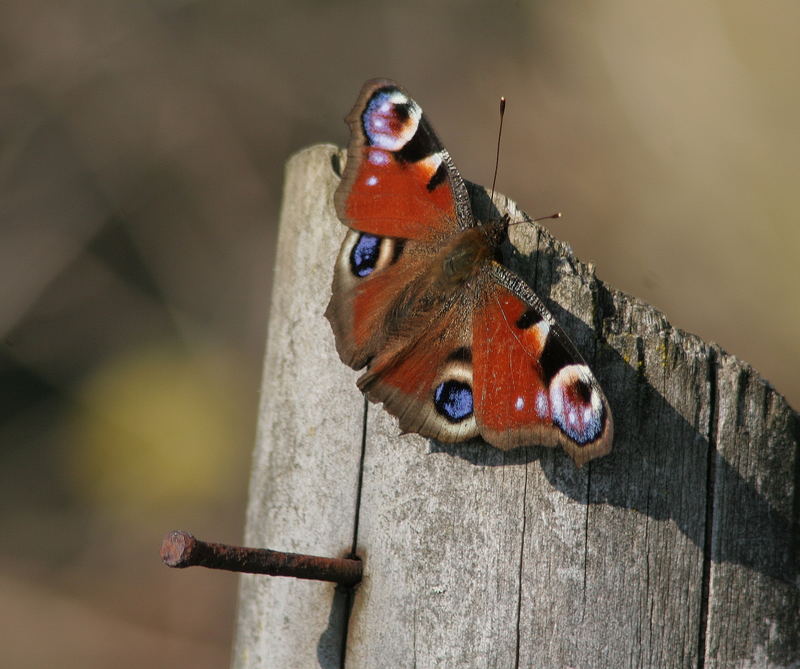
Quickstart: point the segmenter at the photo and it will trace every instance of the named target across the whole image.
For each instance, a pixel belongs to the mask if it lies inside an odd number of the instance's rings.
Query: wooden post
[[[365,405],[352,372],[338,360],[323,312],[329,298],[333,262],[345,230],[331,207],[341,153],[333,146],[315,146],[296,155],[288,163],[267,348],[258,439],[253,463],[246,544],[319,555],[344,556],[354,548],[365,563],[363,583],[351,595],[327,583],[255,576],[243,576],[233,667],[408,667],[784,667],[800,662],[800,576],[798,572],[798,490],[800,418],[750,366],[695,336],[676,330],[653,308],[606,286],[562,244],[539,226],[514,226],[506,262],[535,288],[592,367],[610,401],[617,428],[613,453],[578,470],[561,450],[531,447],[504,453],[477,442],[445,446],[414,435],[400,436],[395,420],[378,407]]]

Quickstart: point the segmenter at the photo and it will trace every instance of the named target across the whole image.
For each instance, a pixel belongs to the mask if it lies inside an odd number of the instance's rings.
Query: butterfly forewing
[[[343,177],[334,197],[338,218],[352,229],[343,242],[335,267],[331,301],[326,313],[336,336],[337,350],[344,363],[359,370],[387,343],[389,315],[407,287],[415,282],[426,268],[441,242],[456,231],[474,224],[464,183],[419,106],[398,86],[391,81],[378,79],[366,82],[357,101],[346,120],[352,132]]]
[[[613,434],[613,425],[607,401],[591,370],[533,291],[520,277],[497,263],[492,262],[486,274],[492,280],[483,282],[480,303],[473,316],[473,365],[476,418],[481,435],[495,446],[506,449],[526,444],[562,445],[579,464],[610,451]]]
[[[417,104],[398,85],[386,80],[373,80],[365,84],[354,107],[346,119],[351,129],[351,137],[342,181],[335,195],[337,215],[349,227],[377,236],[389,236],[410,239],[439,239],[448,233],[473,224],[468,194],[464,184],[450,158]]]

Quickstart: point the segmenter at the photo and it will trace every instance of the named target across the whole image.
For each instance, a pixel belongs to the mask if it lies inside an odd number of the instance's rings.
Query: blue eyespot
[[[436,410],[450,422],[455,423],[460,422],[472,415],[473,411],[473,397],[471,387],[465,383],[452,380],[448,380],[439,385],[434,392],[434,403]]]
[[[595,440],[600,436],[603,430],[604,422],[604,413],[598,415],[591,412],[591,409],[585,408],[570,408],[566,414],[553,414],[553,420],[564,433],[577,443],[582,446]]]
[[[373,235],[362,233],[351,251],[350,258],[351,271],[355,275],[362,278],[367,276],[375,269],[379,255],[381,238]]]

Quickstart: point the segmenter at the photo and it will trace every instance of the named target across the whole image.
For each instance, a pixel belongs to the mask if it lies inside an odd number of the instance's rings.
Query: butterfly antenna
[[[534,217],[533,222],[538,222],[543,220],[552,219],[558,219],[562,217],[562,213],[560,212],[556,212],[552,214],[547,216],[535,218]]]
[[[530,219],[526,214],[525,217],[521,219],[516,221],[512,221],[508,223],[509,226],[518,225],[518,224],[527,223],[537,222],[550,219],[558,219],[562,217],[562,212],[556,212],[552,214],[547,216]]]
[[[504,115],[506,102],[505,97],[501,96],[499,108],[500,116],[500,120],[497,140],[496,153],[496,159],[492,184],[491,193],[491,200],[493,203],[494,199],[495,187],[499,164],[500,147],[502,132]]]
[[[491,192],[491,201],[494,202],[494,198],[496,182],[499,166],[499,159],[503,124],[506,102],[505,97],[501,96],[499,106],[500,120],[497,139],[496,152],[496,157]],[[522,220],[509,223],[509,225],[513,225],[524,222],[537,222],[550,219],[559,219],[562,215],[560,211],[547,216],[531,219],[527,218]]]

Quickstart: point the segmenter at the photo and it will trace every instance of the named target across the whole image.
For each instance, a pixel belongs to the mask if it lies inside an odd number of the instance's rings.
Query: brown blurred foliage
[[[180,526],[212,539],[239,542],[268,303],[283,163],[291,153],[314,141],[346,142],[343,119],[365,78],[394,77],[421,102],[467,179],[490,182],[500,94],[509,99],[498,187],[534,215],[564,211],[556,231],[610,283],[662,308],[674,324],[716,341],[754,366],[799,405],[800,302],[798,298],[800,107],[797,79],[799,5],[791,0],[648,3],[620,0],[598,4],[515,2],[366,3],[73,0],[8,0],[0,5],[0,197],[0,398],[0,466],[3,653],[11,667],[190,666],[225,666],[233,622],[235,578],[216,573],[171,573],[157,563],[161,533]]]

